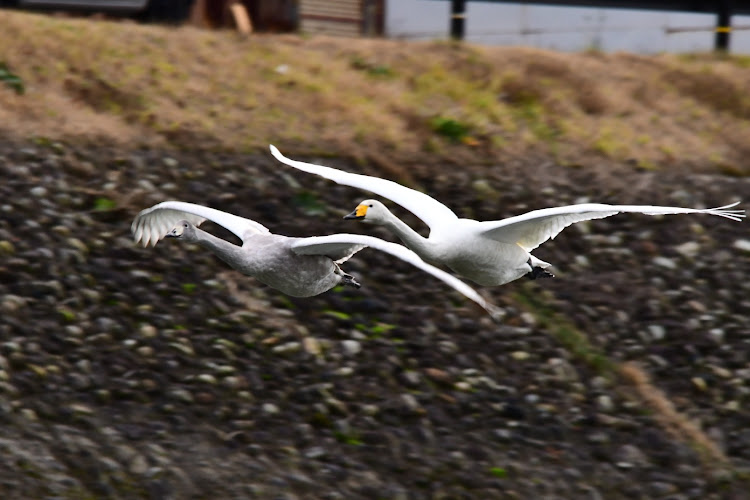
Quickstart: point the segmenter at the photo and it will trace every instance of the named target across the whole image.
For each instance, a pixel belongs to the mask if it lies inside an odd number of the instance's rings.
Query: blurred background
[[[744,53],[750,51],[750,3],[743,1],[700,2],[681,0],[559,0],[514,2],[491,0],[363,0],[140,0],[96,1],[74,0],[5,0],[5,5],[28,9],[88,13],[97,12],[156,22],[189,23],[205,27],[237,27],[236,11],[240,7],[247,17],[253,30],[263,32],[300,32],[355,36],[384,36],[389,38],[426,40],[456,35],[459,28],[461,37],[471,42],[494,45],[519,45],[569,51],[592,50],[621,50],[641,53],[706,51],[716,47],[716,37],[732,40],[733,51]]]
[[[336,289],[308,299],[291,298],[236,272],[200,248],[169,239],[147,249],[134,246],[129,225],[140,210],[170,199],[202,204],[259,221],[274,232],[298,237],[351,231],[394,241],[390,232],[341,219],[370,194],[290,169],[270,157],[270,143],[289,157],[393,180],[430,194],[464,217],[490,221],[546,207],[586,202],[711,207],[750,199],[750,72],[746,2],[638,2],[634,9],[468,1],[200,1],[39,2],[18,0],[0,8],[0,488],[4,498],[454,499],[461,498],[745,499],[750,488],[750,281],[750,237],[746,223],[699,215],[652,217],[629,214],[572,226],[533,253],[553,265],[554,279],[475,288],[506,312],[500,324],[437,280],[379,252],[363,250],[342,267],[364,285],[360,290]],[[413,215],[384,199],[397,216],[426,236],[427,228]]]

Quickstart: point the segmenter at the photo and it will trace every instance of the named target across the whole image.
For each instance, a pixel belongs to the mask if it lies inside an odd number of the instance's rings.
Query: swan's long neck
[[[425,260],[435,260],[437,257],[434,252],[434,248],[430,241],[422,236],[396,216],[388,211],[388,216],[382,224],[399,237],[406,246],[418,255]]]
[[[238,268],[240,262],[243,262],[243,271],[246,271],[247,264],[242,257],[242,247],[231,243],[223,239],[217,237],[196,227],[195,230],[195,237],[191,241],[209,250],[222,260],[234,268]]]

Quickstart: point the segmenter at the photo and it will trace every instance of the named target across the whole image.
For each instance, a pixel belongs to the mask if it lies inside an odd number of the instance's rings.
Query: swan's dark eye
[[[370,204],[369,207],[372,208],[373,206],[373,204]]]

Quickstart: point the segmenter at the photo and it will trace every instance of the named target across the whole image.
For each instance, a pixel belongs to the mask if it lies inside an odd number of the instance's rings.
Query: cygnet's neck
[[[234,268],[242,267],[245,271],[247,267],[247,263],[242,257],[242,247],[231,243],[223,239],[217,237],[196,227],[194,227],[195,237],[188,240],[197,244],[209,250],[222,260]]]

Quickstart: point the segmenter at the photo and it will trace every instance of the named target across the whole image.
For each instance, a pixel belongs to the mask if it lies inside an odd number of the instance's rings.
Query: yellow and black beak
[[[367,205],[359,204],[354,211],[347,215],[342,218],[349,220],[353,220],[362,219],[365,217],[368,207]]]

